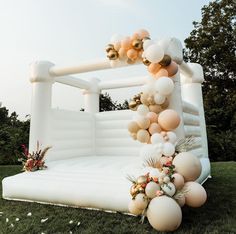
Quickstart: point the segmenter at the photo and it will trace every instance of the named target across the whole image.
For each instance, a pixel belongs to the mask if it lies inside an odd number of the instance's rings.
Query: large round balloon
[[[177,128],[180,122],[180,118],[177,112],[171,109],[166,109],[159,114],[158,118],[158,122],[162,129],[163,129],[167,131],[173,130],[173,129]]]
[[[173,231],[177,229],[180,225],[182,220],[182,212],[180,207],[176,202],[175,200],[167,196],[162,196],[152,199],[148,207],[147,212],[147,217],[152,227],[159,231]]]
[[[191,153],[189,152],[183,152],[181,153],[180,153],[174,158],[173,163],[175,166],[175,168],[176,172],[180,174],[184,177],[185,181],[194,181],[200,176],[202,167],[201,166],[200,160]]]
[[[182,190],[186,192],[185,195],[185,204],[191,207],[198,207],[202,206],[205,202],[207,198],[207,195],[205,190],[203,187],[203,186],[196,182],[186,182]]]

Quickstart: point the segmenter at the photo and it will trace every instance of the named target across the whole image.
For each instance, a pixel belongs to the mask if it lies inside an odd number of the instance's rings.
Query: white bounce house
[[[127,110],[104,112],[99,112],[99,95],[102,90],[117,89],[144,85],[147,80],[147,77],[131,77],[126,79],[105,81],[94,79],[87,81],[71,75],[114,68],[108,59],[103,59],[79,64],[73,67],[59,67],[50,62],[44,61],[36,62],[31,65],[30,76],[30,81],[32,85],[32,102],[29,150],[34,151],[37,140],[44,146],[51,145],[53,149],[50,149],[46,158],[47,169],[37,171],[32,173],[28,172],[21,173],[14,176],[8,177],[3,180],[3,199],[35,202],[58,205],[99,209],[113,211],[128,212],[128,204],[131,198],[129,192],[131,184],[126,175],[140,175],[142,168],[139,152],[143,144],[131,138],[127,130],[127,125],[132,118],[132,110]],[[180,125],[175,131],[178,138],[184,138],[188,136],[193,136],[198,140],[198,144],[191,150],[200,160],[202,168],[201,174],[197,181],[201,184],[210,177],[210,164],[208,156],[208,149],[202,95],[201,85],[204,80],[203,70],[199,64],[183,62],[182,46],[179,40],[171,38],[166,41],[171,58],[178,64],[179,70],[174,79],[175,87],[170,99],[170,107],[178,113],[181,119]],[[78,88],[83,90],[85,108],[85,112],[55,109],[51,108],[52,88],[56,82]],[[122,63],[114,67],[131,66],[135,69],[136,65],[131,65]]]

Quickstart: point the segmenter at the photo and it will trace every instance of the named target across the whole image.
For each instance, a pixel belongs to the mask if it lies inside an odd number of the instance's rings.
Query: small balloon
[[[143,210],[147,207],[148,203],[148,199],[147,198],[143,193],[138,193],[140,194],[137,194],[136,198],[135,196],[134,204],[137,209]]]
[[[143,115],[141,116],[145,116],[149,113],[149,109],[148,106],[144,105],[139,105],[137,109],[138,114]]]
[[[144,130],[142,129],[138,131],[137,134],[137,140],[143,143],[148,143],[150,138],[150,136],[147,130]]]
[[[156,43],[154,42],[156,41],[150,40],[145,40],[143,44],[143,47],[144,51],[147,50],[148,47]]]
[[[161,66],[157,63],[151,63],[148,67],[148,71],[153,74],[156,74],[161,68]]]
[[[166,71],[167,70],[169,78],[170,77],[171,77],[175,75],[178,71],[178,65],[173,61],[172,61],[169,66],[165,67]]]
[[[131,48],[131,41],[129,37],[127,37],[121,40],[121,48],[125,48],[123,49],[128,50]]]
[[[155,123],[151,123],[148,130],[151,135],[155,134],[156,133],[160,133],[161,132],[161,128],[160,128],[159,124],[158,124],[154,122]]]
[[[160,77],[155,83],[155,87],[158,93],[165,96],[170,95],[174,89],[174,83],[170,78],[166,77]],[[163,102],[164,104],[164,101]]]
[[[150,182],[146,185],[145,192],[147,196],[148,197],[152,199],[152,198],[156,197],[156,194],[159,189],[160,191],[160,187],[157,183],[150,181],[152,182]]]
[[[148,118],[149,118],[151,125],[153,123],[157,123],[158,119],[158,115],[154,112],[148,112],[146,116]],[[161,132],[161,129],[160,130]]]
[[[134,201],[135,200],[131,200],[128,207],[130,213],[134,215],[141,215],[143,211],[144,210],[137,209],[136,205]]]
[[[158,118],[158,122],[162,129],[166,130],[167,131],[173,130],[177,128],[180,123],[180,118],[177,112],[171,109],[166,109],[159,114]],[[149,108],[150,110],[150,107]]]
[[[155,112],[153,113],[160,114],[158,113],[162,112],[162,107],[159,105],[149,105],[149,108],[150,112]]]
[[[154,99],[155,103],[159,105],[164,103],[166,98],[165,96],[160,94],[161,93],[157,93],[154,95]]]
[[[154,133],[151,137],[151,143],[153,144],[164,143],[164,140],[162,135],[158,133]]]
[[[134,133],[138,133],[136,132],[140,129],[138,125],[135,121],[131,121],[128,125],[128,128],[129,132]]]
[[[166,69],[162,68],[160,68],[157,73],[154,74],[154,77],[157,79],[161,77],[168,77],[168,73]]]
[[[164,142],[163,150],[163,154],[168,157],[173,155],[175,152],[175,147],[172,143],[168,142],[166,142],[165,144]]]

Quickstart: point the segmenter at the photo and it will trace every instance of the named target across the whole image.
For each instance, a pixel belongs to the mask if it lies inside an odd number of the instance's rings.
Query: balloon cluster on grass
[[[131,187],[130,192],[132,199],[129,205],[129,210],[131,214],[147,216],[150,224],[156,229],[160,231],[172,231],[176,229],[180,226],[182,219],[182,214],[181,207],[185,205],[192,207],[199,207],[205,203],[207,195],[203,187],[198,183],[194,181],[201,175],[201,164],[198,158],[189,152],[185,152],[192,148],[194,144],[193,138],[187,138],[181,141],[177,141],[177,137],[174,131],[179,125],[181,120],[179,114],[174,110],[169,108],[169,99],[174,90],[175,86],[173,80],[175,75],[178,71],[178,67],[171,57],[165,44],[160,41],[158,42],[151,40],[149,33],[145,30],[140,30],[132,36],[124,38],[116,36],[112,38],[111,42],[106,49],[108,58],[112,61],[124,61],[128,63],[134,63],[141,59],[147,67],[150,74],[146,83],[142,88],[142,92],[134,96],[130,102],[128,107],[135,112],[133,119],[128,125],[128,130],[133,139],[145,144],[141,150],[140,155],[144,162],[144,171],[142,175],[137,178],[128,177],[133,184]]]
[[[145,165],[144,170],[145,174],[140,176],[136,180],[129,176],[129,180],[134,184],[131,187],[130,192],[132,199],[129,204],[129,210],[131,214],[147,216],[148,220],[152,227],[160,231],[174,231],[180,226],[182,219],[182,213],[181,208],[185,205],[192,207],[201,207],[205,202],[207,197],[205,189],[198,183],[194,181],[201,175],[201,164],[199,159],[189,152],[182,152],[177,154],[172,154],[175,156],[164,156],[154,155],[145,161]]]

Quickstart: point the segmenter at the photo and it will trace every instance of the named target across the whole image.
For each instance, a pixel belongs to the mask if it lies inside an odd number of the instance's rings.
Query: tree
[[[193,22],[194,29],[185,41],[186,46],[185,53],[185,58],[189,61],[198,63],[202,65],[204,70],[205,80],[203,84],[203,89],[205,112],[207,128],[210,158],[213,160],[235,160],[234,152],[236,152],[236,4],[234,0],[217,0],[210,3],[202,8],[202,18],[201,22]]]
[[[18,116],[15,111],[9,115],[9,111],[4,107],[1,107],[0,110],[0,164],[16,164],[18,161],[18,159],[21,155],[22,150],[21,147],[22,144],[28,145],[30,120],[28,119],[24,121],[19,121]]]

